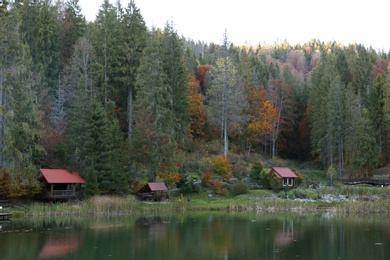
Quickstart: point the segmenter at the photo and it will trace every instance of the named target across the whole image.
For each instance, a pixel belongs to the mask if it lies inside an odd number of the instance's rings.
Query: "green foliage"
[[[274,176],[273,175],[270,179],[269,184],[271,189],[276,192],[280,191],[282,188],[282,181],[278,178]]]
[[[245,194],[249,192],[249,185],[244,182],[237,182],[237,183],[232,185],[231,190],[231,192],[235,195]]]
[[[293,189],[286,192],[286,194],[287,198],[292,199],[296,199],[294,198],[301,199],[310,199],[317,200],[319,197],[318,192],[315,191],[310,189],[304,189],[296,188],[298,189]]]
[[[186,194],[198,193],[200,190],[200,185],[198,184],[194,184],[194,180],[192,177],[188,176],[186,178],[182,178],[180,181],[176,186],[179,188],[181,193]]]
[[[85,183],[86,181],[85,187],[83,191],[83,195],[85,198],[89,198],[99,194],[99,190],[96,172],[93,168],[90,168],[87,170],[86,177]]]
[[[263,172],[263,166],[260,160],[258,160],[254,162],[250,171],[249,175],[252,180],[260,184],[261,182],[262,184]]]

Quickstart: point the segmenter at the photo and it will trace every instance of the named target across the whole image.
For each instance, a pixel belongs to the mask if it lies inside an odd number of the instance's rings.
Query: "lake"
[[[260,214],[213,212],[196,212],[173,215],[146,215],[111,217],[84,217],[36,218],[6,222],[0,222],[0,260],[31,259],[187,259],[314,259],[318,260],[341,259],[390,259],[390,225],[389,216],[384,215],[366,216],[336,216],[331,213],[299,214]]]

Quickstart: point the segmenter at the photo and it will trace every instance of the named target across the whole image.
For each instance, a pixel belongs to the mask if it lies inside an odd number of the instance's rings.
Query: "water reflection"
[[[294,227],[293,220],[284,219],[283,221],[282,230],[278,232],[277,233],[274,240],[276,245],[280,247],[288,246],[289,245],[294,242]]]
[[[62,257],[76,252],[80,246],[80,239],[76,235],[72,235],[54,234],[56,235],[49,234],[45,240],[43,247],[39,254],[39,259],[54,259]]]
[[[28,259],[175,259],[323,259],[390,259],[390,250],[387,246],[390,242],[390,225],[387,216],[363,217],[339,217],[327,214],[300,215],[288,214],[239,214],[198,212],[189,214],[158,216],[145,215],[107,218],[100,217],[66,218],[54,218],[32,219],[1,224],[0,237],[1,260]]]

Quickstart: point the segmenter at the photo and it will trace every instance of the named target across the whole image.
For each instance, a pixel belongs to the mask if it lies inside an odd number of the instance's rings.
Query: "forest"
[[[388,163],[390,143],[390,102],[389,53],[356,43],[344,46],[336,42],[325,43],[318,40],[292,46],[286,41],[277,41],[273,45],[237,46],[229,42],[228,31],[219,32],[224,40],[220,43],[195,42],[179,35],[169,20],[163,28],[147,28],[141,12],[133,0],[126,6],[103,2],[94,21],[87,23],[77,0],[16,0],[0,2],[0,198],[30,197],[39,192],[39,168],[64,168],[77,171],[86,179],[85,195],[106,194],[126,194],[137,188],[140,182],[159,178],[171,184],[179,181],[189,175],[197,174],[208,180],[244,176],[248,174],[246,167],[256,158],[285,158],[302,161],[319,161],[324,171],[333,171],[339,176],[370,176],[373,170]]]

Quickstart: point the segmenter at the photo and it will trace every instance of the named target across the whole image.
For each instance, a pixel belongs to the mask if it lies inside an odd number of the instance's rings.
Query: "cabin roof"
[[[138,191],[138,193],[146,192],[157,191],[166,191],[168,190],[166,186],[165,187],[165,183],[161,182],[149,182]]]
[[[83,184],[85,183],[84,179],[80,176],[78,172],[72,172],[72,173],[67,170],[63,169],[42,169],[40,170],[44,177],[47,182],[47,183],[51,184],[62,183],[71,184],[75,184],[79,183]]]
[[[296,178],[298,177],[291,169],[287,168],[278,167],[274,167],[271,169],[271,173],[273,172],[277,175],[282,178]]]

